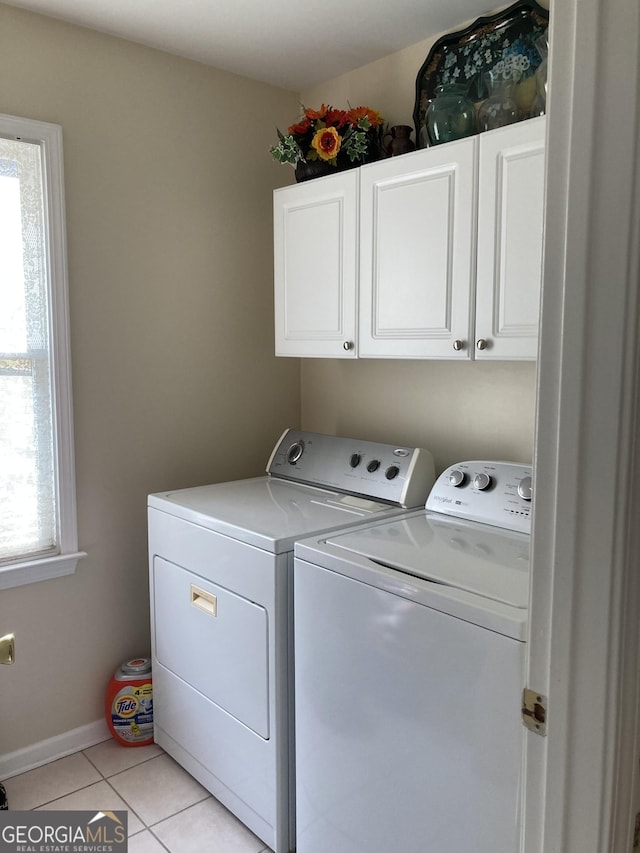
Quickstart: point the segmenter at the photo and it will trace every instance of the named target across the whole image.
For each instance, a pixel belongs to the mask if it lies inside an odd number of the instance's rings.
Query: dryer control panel
[[[432,454],[425,449],[380,443],[289,429],[284,432],[277,444],[267,465],[267,473],[279,478],[373,499],[408,508],[423,506],[436,478]]]
[[[516,463],[489,461],[465,461],[449,467],[438,478],[426,501],[426,509],[432,511],[520,532],[530,533],[533,496],[532,473],[531,466]]]

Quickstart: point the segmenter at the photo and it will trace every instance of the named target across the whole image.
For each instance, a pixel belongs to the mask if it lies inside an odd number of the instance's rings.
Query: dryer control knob
[[[380,465],[380,461],[376,459],[372,459],[367,465],[367,470],[369,473],[373,473],[379,469]]]
[[[517,487],[517,492],[520,497],[524,500],[531,501],[532,497],[532,480],[530,476],[522,478]]]
[[[460,487],[464,485],[466,481],[466,474],[459,469],[453,469],[449,474],[448,480],[451,485],[455,487]]]
[[[474,488],[480,491],[483,491],[489,488],[492,484],[492,480],[491,476],[484,472],[475,475],[473,479],[473,484]]]
[[[398,476],[399,472],[399,466],[393,465],[387,468],[385,472],[385,476],[387,480],[393,480]]]
[[[352,468],[356,468],[359,464],[361,460],[361,455],[358,453],[353,453],[350,458],[350,467]]]
[[[287,457],[287,461],[291,464],[296,464],[301,457],[304,451],[304,441],[298,441],[291,445],[288,450]]]

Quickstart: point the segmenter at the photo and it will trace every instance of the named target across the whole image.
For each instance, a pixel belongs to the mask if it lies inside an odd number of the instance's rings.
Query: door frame
[[[527,685],[547,697],[547,737],[526,733],[522,852],[529,853],[629,853],[633,843],[633,826],[638,808],[638,690],[640,586],[640,534],[633,485],[640,482],[640,331],[638,322],[640,267],[640,126],[637,106],[640,101],[640,8],[627,0],[556,0],[551,9],[550,90],[548,108],[544,282],[539,349],[534,473],[536,488],[532,542],[531,605]]]

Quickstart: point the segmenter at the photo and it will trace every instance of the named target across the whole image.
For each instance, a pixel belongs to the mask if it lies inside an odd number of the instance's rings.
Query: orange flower
[[[324,119],[327,126],[332,126],[341,127],[347,123],[347,111],[330,108],[327,111]]]
[[[360,106],[350,110],[347,115],[349,122],[355,126],[359,119],[367,117],[371,126],[376,127],[383,124],[384,118],[379,112],[365,106]]]
[[[295,124],[291,125],[288,129],[287,133],[290,135],[295,134],[303,135],[305,133],[311,128],[312,124],[311,120],[305,116],[301,121]]]
[[[337,155],[341,146],[341,139],[335,127],[329,127],[318,130],[312,140],[311,145],[321,159],[328,161],[334,159]]]
[[[318,111],[308,108],[305,111],[305,117],[312,120],[324,119],[330,107],[324,104],[323,103]]]

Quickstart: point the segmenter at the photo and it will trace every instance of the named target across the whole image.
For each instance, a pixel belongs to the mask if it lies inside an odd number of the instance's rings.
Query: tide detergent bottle
[[[108,685],[105,700],[105,715],[107,724],[114,738],[124,746],[143,746],[153,743],[153,694],[151,670],[151,661],[147,658],[134,658],[122,663],[114,673]]]

